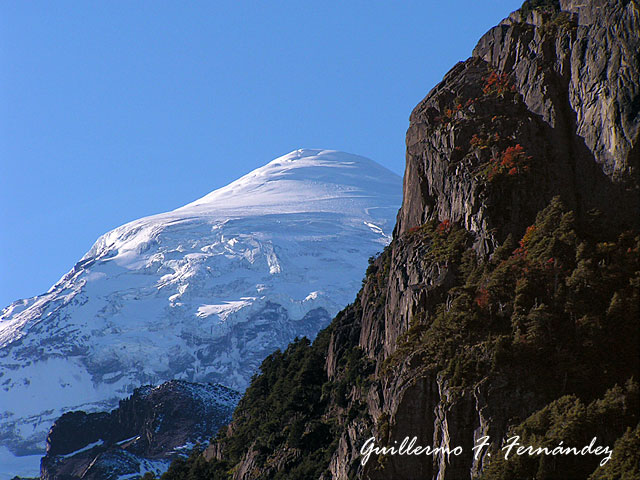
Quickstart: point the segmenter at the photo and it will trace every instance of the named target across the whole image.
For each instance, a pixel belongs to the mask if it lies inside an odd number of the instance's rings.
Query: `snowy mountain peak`
[[[357,294],[369,257],[387,245],[401,200],[401,178],[367,158],[335,151],[306,149],[294,151],[179,209],[130,222],[103,235],[72,269],[44,295],[12,303],[0,316],[0,419],[0,478],[36,474],[47,430],[56,418],[68,410],[109,410],[139,386],[172,380],[220,383],[242,391],[264,357],[299,336],[312,337]],[[27,471],[3,466],[27,464]]]
[[[352,202],[358,198],[362,200],[381,195],[396,195],[396,175],[378,164],[364,157],[331,150],[298,149],[274,160],[224,187],[214,191],[196,201],[174,211],[183,214],[187,211],[204,213],[213,207],[217,213],[227,213],[244,214],[255,213],[259,210],[265,214],[277,208],[277,213],[310,211],[336,211],[341,208],[347,208],[353,212],[360,212],[361,202]]]

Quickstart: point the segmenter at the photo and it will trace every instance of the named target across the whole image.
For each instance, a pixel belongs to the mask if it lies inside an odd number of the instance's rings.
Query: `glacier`
[[[137,387],[178,379],[187,381],[219,383],[243,391],[265,356],[299,336],[313,337],[357,294],[369,257],[382,250],[390,240],[402,194],[402,178],[373,161],[360,156],[329,150],[302,149],[291,152],[179,209],[129,222],[100,237],[86,255],[44,295],[14,302],[0,314],[0,480],[18,475],[37,476],[49,426],[64,412],[75,410],[95,411],[112,409]]]

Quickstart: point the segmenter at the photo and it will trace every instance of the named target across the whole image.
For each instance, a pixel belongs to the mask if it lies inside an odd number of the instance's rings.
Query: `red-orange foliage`
[[[519,143],[514,147],[509,147],[502,153],[501,160],[500,164],[507,168],[514,168],[516,165],[516,161],[525,153],[523,148]]]
[[[510,83],[509,76],[505,73],[491,72],[488,76],[484,78],[485,84],[483,88],[483,93],[486,95],[494,94],[502,96],[505,93],[509,91],[515,91],[515,87]]]
[[[489,303],[490,297],[489,291],[484,287],[481,287],[478,291],[477,296],[476,294],[475,300],[476,304],[482,309],[488,308],[487,307]]]
[[[461,111],[463,107],[462,104],[458,103],[454,106],[453,110],[452,108],[446,108],[444,114],[445,112],[445,116],[447,119],[451,119],[456,113]]]
[[[555,269],[556,265],[556,261],[554,257],[550,257],[546,262],[545,265],[544,265],[547,270],[551,270]]]
[[[536,231],[536,225],[529,225],[531,226],[527,227],[526,231],[519,243],[521,247],[526,249],[526,248],[528,244],[531,240],[533,236]]]
[[[536,230],[536,225],[532,225],[527,228],[525,234],[519,242],[519,248],[515,249],[512,255],[519,257],[525,257],[527,254],[527,249],[528,245],[532,238]]]
[[[437,228],[438,233],[443,234],[447,234],[451,231],[452,225],[450,221],[451,220],[446,219],[442,221],[441,221]]]
[[[471,139],[470,142],[470,146],[474,148],[477,148],[482,146],[485,142],[483,139],[476,134],[474,134]]]
[[[500,141],[500,137],[498,133],[493,134],[489,133],[488,135],[480,134],[474,134],[470,140],[470,147],[483,149],[495,144]]]
[[[506,174],[510,176],[514,176],[529,170],[528,162],[532,157],[526,155],[523,147],[519,144],[508,147],[500,154],[498,158],[495,157],[491,159],[488,175],[489,180],[491,180],[496,176],[502,174]]]
[[[524,258],[526,254],[526,252],[525,248],[521,247],[517,247],[513,252],[513,255],[516,257]]]

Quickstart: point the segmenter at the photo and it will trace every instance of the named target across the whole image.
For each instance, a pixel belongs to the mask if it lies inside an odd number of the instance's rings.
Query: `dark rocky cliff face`
[[[571,1],[535,0],[526,3],[481,39],[471,58],[456,65],[412,112],[408,131],[404,195],[393,242],[370,266],[358,299],[332,322],[305,355],[325,358],[325,368],[307,385],[316,389],[313,406],[274,418],[267,413],[281,395],[303,387],[295,382],[280,392],[273,387],[303,365],[299,346],[269,358],[225,433],[206,452],[212,478],[434,479],[617,478],[617,473],[638,474],[637,453],[629,454],[638,443],[638,385],[638,340],[640,184],[640,15],[637,2],[617,0]],[[593,435],[617,449],[612,462],[603,471],[594,459],[499,463],[500,441],[513,432],[534,442],[588,444]],[[389,446],[415,435],[421,445],[444,448],[462,447],[461,455],[372,456],[364,467],[360,450],[365,440],[374,435],[378,446]],[[332,434],[315,445],[323,454],[314,458],[298,440],[313,436],[319,424]],[[482,436],[490,436],[493,446],[475,457],[472,447]],[[201,477],[190,467],[175,470],[165,479]],[[250,434],[251,417],[267,421],[271,429]]]
[[[404,199],[396,227],[399,234],[430,219],[449,219],[476,233],[479,252],[488,253],[510,233],[519,234],[552,197],[560,195],[566,205],[581,216],[594,207],[603,210],[610,221],[617,226],[638,223],[640,151],[638,146],[640,101],[640,16],[637,3],[632,1],[581,1],[562,1],[562,10],[552,2],[542,8],[515,12],[482,38],[474,50],[472,58],[455,66],[413,111],[407,137],[407,163],[404,181]],[[532,156],[525,176],[519,171],[505,182],[500,177],[490,181],[481,171],[491,157],[501,160],[503,151],[521,145],[525,156]],[[492,71],[497,76],[489,86]]]
[[[130,479],[139,478],[148,471],[153,473],[164,472],[172,459],[189,453],[197,442],[206,442],[223,425],[227,422],[240,396],[238,392],[219,385],[203,385],[174,380],[157,387],[143,387],[136,389],[131,397],[120,402],[119,407],[109,413],[87,413],[80,411],[66,413],[53,424],[47,439],[47,453],[41,463],[41,478],[53,480],[90,479],[108,480],[125,476]]]

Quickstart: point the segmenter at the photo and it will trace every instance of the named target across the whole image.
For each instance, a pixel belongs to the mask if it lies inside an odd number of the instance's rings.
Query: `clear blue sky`
[[[518,1],[283,1],[115,1],[85,2],[12,0],[0,2],[0,308],[17,299],[43,293],[76,263],[100,234],[136,218],[176,208],[215,189],[282,154],[301,147],[337,149],[370,157],[401,175],[404,168],[404,137],[411,110],[457,61],[466,59],[480,36],[522,3]]]

